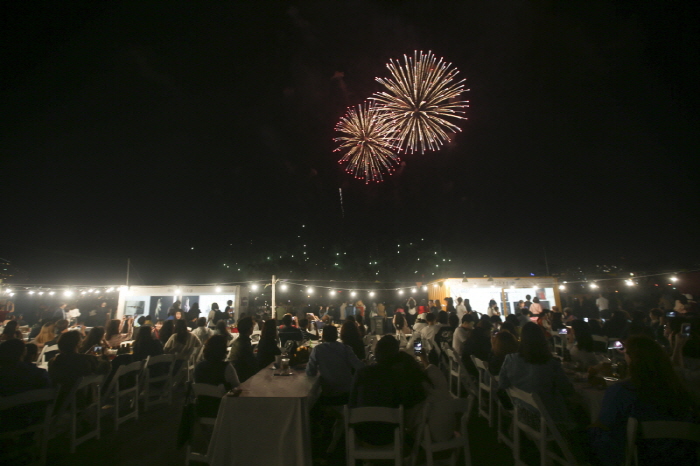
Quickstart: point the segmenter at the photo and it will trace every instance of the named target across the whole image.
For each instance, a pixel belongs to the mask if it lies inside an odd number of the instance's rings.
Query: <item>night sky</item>
[[[101,284],[122,283],[128,256],[134,263],[133,279],[143,284],[215,282],[263,278],[270,272],[308,278],[364,278],[348,261],[384,260],[397,244],[423,244],[421,253],[434,249],[455,264],[451,275],[542,273],[544,247],[553,272],[605,263],[654,271],[700,263],[698,166],[699,72],[698,2],[629,1],[367,2],[65,2],[55,3],[13,2],[3,7],[0,147],[3,197],[0,254],[19,268],[22,283]],[[386,62],[417,50],[431,50],[454,64],[467,81],[468,120],[458,123],[462,130],[441,152],[402,156],[403,165],[384,183],[368,186],[345,173],[334,150],[334,126],[346,110],[382,88],[373,78],[387,76]],[[376,277],[383,280],[413,280],[414,265],[407,258]],[[326,272],[338,251],[345,253],[345,271]],[[260,265],[269,257],[286,256],[279,262]],[[311,260],[297,262],[304,249]]]

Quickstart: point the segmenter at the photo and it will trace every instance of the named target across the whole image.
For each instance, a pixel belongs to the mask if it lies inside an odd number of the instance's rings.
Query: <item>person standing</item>
[[[536,298],[533,298],[532,303],[528,306],[529,310],[532,315],[537,315],[541,314],[543,309],[541,305],[540,306],[540,301],[538,297],[534,297]]]
[[[53,317],[56,320],[69,320],[69,316],[67,310],[66,311],[67,304],[65,303],[61,303],[54,312]]]
[[[460,296],[457,299],[457,306],[455,307],[457,316],[460,322],[462,322],[462,320],[463,316],[467,313],[467,309],[465,305],[463,304],[463,300]]]
[[[604,296],[601,292],[596,300],[596,305],[598,309],[599,314],[602,318],[606,319],[610,318],[609,303],[608,299],[604,297]]]
[[[225,318],[228,319],[235,319],[234,313],[233,302],[232,300],[227,300],[227,305],[224,311],[225,315],[226,314]]]

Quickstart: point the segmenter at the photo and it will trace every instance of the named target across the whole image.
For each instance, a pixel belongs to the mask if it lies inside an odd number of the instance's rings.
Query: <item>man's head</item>
[[[81,340],[81,336],[79,332],[74,331],[70,331],[62,334],[59,338],[58,343],[58,347],[61,353],[71,353],[76,352]]]
[[[292,315],[288,314],[285,314],[282,319],[282,321],[283,325],[288,327],[291,326],[292,326],[293,318],[292,320]]]
[[[24,355],[25,349],[25,345],[23,341],[18,339],[12,339],[0,344],[0,365],[10,364],[19,362]]]
[[[207,319],[204,317],[199,317],[197,320],[197,326],[200,327],[205,327],[207,324]]]
[[[469,328],[473,326],[475,320],[473,315],[471,314],[466,314],[462,317],[461,324],[461,325],[467,328]]]
[[[338,337],[338,332],[337,328],[333,325],[326,325],[323,329],[322,338],[324,342],[333,342],[337,341]]]
[[[531,300],[531,295],[527,294],[529,295],[526,295],[526,300],[529,301]]]
[[[462,304],[463,300],[461,297],[458,297],[457,300],[458,304]]]
[[[254,322],[250,316],[242,317],[238,322],[237,326],[240,335],[247,336],[251,335],[253,330]]]
[[[436,321],[436,317],[435,314],[431,313],[426,313],[425,315],[425,319],[429,326],[430,325],[434,325]]]
[[[299,320],[299,325],[301,329],[305,329],[308,327],[309,323],[309,319],[307,318],[303,318]]]
[[[233,304],[232,300],[228,300],[227,303],[228,306],[231,306]]]
[[[399,341],[392,335],[384,335],[377,343],[375,351],[375,356],[378,363],[382,363],[390,360],[394,358],[399,352]]]

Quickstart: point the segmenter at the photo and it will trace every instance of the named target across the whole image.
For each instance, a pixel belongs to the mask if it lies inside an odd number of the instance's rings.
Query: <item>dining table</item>
[[[306,466],[312,464],[310,421],[310,410],[320,394],[320,377],[306,375],[304,366],[289,369],[283,372],[275,368],[274,363],[262,369],[258,373],[241,384],[236,391],[226,395],[222,398],[207,453],[210,465],[221,466],[249,465],[282,466]]]

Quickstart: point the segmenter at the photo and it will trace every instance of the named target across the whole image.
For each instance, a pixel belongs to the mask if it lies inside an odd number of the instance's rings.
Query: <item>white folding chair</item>
[[[115,420],[115,431],[119,429],[119,425],[132,418],[138,421],[139,397],[140,388],[139,379],[144,363],[143,361],[137,361],[130,364],[120,366],[114,376],[109,386],[104,392],[102,402],[103,405],[113,402],[113,409]],[[122,414],[125,410],[126,414]]]
[[[452,349],[447,349],[446,352],[448,357],[449,365],[449,381],[450,391],[454,397],[459,397],[461,392],[460,370],[459,372],[460,367]]]
[[[363,460],[374,459],[393,459],[396,466],[401,466],[402,462],[403,430],[403,405],[397,409],[382,407],[364,407],[351,409],[346,405],[344,409],[344,415],[346,442],[346,452],[347,466],[354,466],[357,459]],[[381,422],[394,424],[393,433],[393,442],[386,445],[376,446],[367,444],[356,438],[355,425],[364,422]]]
[[[514,423],[513,454],[515,466],[527,465],[520,459],[521,431],[535,442],[540,452],[540,466],[550,465],[553,460],[563,465],[575,465],[579,464],[541,400],[537,393],[528,393],[514,387],[506,389],[514,405],[513,425]],[[520,414],[525,409],[519,402],[524,403],[535,409],[534,417],[538,417],[539,426],[532,426],[523,419]],[[549,447],[554,442],[558,446],[564,457],[560,456]]]
[[[559,356],[564,357],[564,353],[566,348],[566,337],[558,334],[551,335],[551,339],[554,352]]]
[[[696,450],[695,457],[696,465],[700,465],[700,424],[688,422],[676,421],[649,421],[641,422],[634,418],[629,418],[627,426],[627,436],[625,462],[625,466],[639,465],[639,461],[637,447],[637,441],[645,439],[673,439],[684,440],[696,443]]]
[[[90,376],[84,376],[78,379],[68,396],[68,407],[70,411],[71,420],[70,435],[70,449],[71,453],[75,453],[76,447],[86,441],[92,438],[100,439],[100,422],[101,400],[100,394],[105,375],[92,375]],[[90,426],[85,433],[79,436],[78,433],[79,415],[80,417],[80,426],[94,422],[94,427]]]
[[[503,443],[510,448],[513,449],[513,410],[507,409],[503,404],[501,400],[498,396],[499,376],[491,376],[493,383],[493,394],[497,408],[496,414],[497,418],[497,439],[499,443]],[[511,420],[509,431],[504,430],[504,420],[506,416]]]
[[[414,448],[411,465],[415,466],[418,456],[418,448],[424,448],[427,466],[433,466],[434,462],[433,455],[438,452],[452,450],[450,461],[450,466],[456,466],[461,450],[463,450],[465,466],[471,466],[471,457],[467,425],[475,399],[473,395],[469,395],[468,397],[430,403],[426,403],[423,412],[423,419]],[[456,414],[461,414],[459,426],[455,426]]]
[[[172,404],[173,380],[173,374],[175,362],[175,356],[171,354],[166,354],[147,358],[144,368],[144,377],[142,396],[145,413],[152,406],[161,403]]]
[[[196,399],[195,403],[201,402],[201,397],[221,398],[227,393],[223,385],[214,385],[199,383],[192,383],[193,392]],[[207,453],[208,448],[204,448],[205,453],[201,453],[192,451],[192,437],[186,445],[185,465],[188,466],[191,461],[209,463],[209,459]],[[199,430],[203,433],[208,429],[212,429],[216,421],[216,417],[208,417],[200,416],[195,409],[195,413],[196,423],[200,426]]]
[[[59,351],[58,344],[54,345],[44,345],[40,354],[37,360],[37,366],[41,368],[48,369],[48,364],[49,360],[53,358]]]
[[[0,463],[9,464],[20,462],[33,466],[45,464],[51,419],[57,393],[57,389],[40,389],[28,391],[13,396],[0,397],[0,417],[3,421],[3,429],[0,433],[0,440],[10,440],[16,446],[12,449],[6,449],[0,452]],[[26,442],[26,435],[31,435],[31,442]],[[21,437],[25,442],[20,442]],[[25,463],[28,459],[29,463]]]
[[[493,427],[495,389],[493,379],[488,372],[488,365],[489,364],[471,354],[471,358],[478,372],[478,414],[488,420],[489,427]]]

